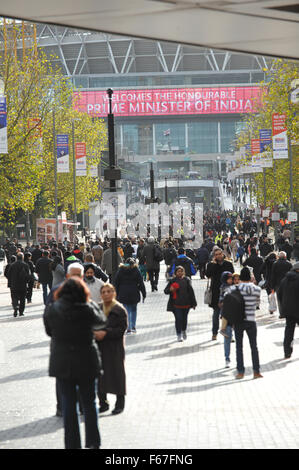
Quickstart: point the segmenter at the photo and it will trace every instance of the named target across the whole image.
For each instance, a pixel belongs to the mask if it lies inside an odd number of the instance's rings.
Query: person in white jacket
[[[94,264],[88,264],[84,266],[84,280],[86,283],[90,291],[90,298],[97,304],[98,304],[102,301],[101,294],[101,288],[104,284],[105,283],[101,280],[95,277],[95,268]]]

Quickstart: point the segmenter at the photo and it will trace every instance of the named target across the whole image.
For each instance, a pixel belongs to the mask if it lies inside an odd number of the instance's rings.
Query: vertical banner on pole
[[[77,142],[75,145],[76,168],[76,176],[85,176],[87,175],[86,154],[86,143],[82,142]]]
[[[271,147],[272,141],[272,133],[271,129],[259,129],[260,143],[260,152],[262,153],[266,151],[267,149],[267,147]]]
[[[273,159],[288,159],[288,140],[286,122],[286,113],[281,114],[275,113],[272,116],[272,132],[273,138],[272,136],[273,144]]]
[[[6,101],[6,97],[4,96],[0,96],[0,154],[8,154],[7,135],[7,114]]]
[[[69,150],[68,135],[57,135],[56,137],[57,159],[57,173],[69,173]]]

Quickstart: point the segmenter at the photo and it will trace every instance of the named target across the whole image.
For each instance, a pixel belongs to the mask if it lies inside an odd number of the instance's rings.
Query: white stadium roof
[[[254,54],[299,59],[299,3],[292,0],[204,0],[83,0],[53,0],[49,2],[37,0],[10,0],[0,5],[0,15],[11,18],[22,19],[42,23],[46,23],[129,36],[165,41]]]

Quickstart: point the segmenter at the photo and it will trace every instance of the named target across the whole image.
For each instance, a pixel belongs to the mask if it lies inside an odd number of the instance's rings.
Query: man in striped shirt
[[[250,270],[246,267],[241,270],[240,277],[241,283],[237,286],[233,286],[228,289],[226,294],[238,288],[244,299],[246,319],[234,326],[236,342],[237,368],[237,372],[236,379],[243,379],[245,371],[243,356],[243,334],[245,330],[249,339],[252,356],[254,379],[263,377],[260,373],[260,369],[259,356],[257,346],[257,327],[255,317],[256,308],[259,304],[261,292],[261,288],[252,283]]]

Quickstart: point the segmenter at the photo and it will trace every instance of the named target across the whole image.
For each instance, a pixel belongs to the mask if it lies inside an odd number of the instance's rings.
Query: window
[[[230,153],[233,149],[234,145],[234,141],[236,138],[236,131],[237,131],[239,127],[239,123],[235,121],[227,120],[220,122],[221,147],[221,152],[224,153]]]
[[[205,121],[197,122],[192,122],[188,123],[188,149],[190,153],[197,153],[201,154],[214,153],[218,153],[218,123],[211,121],[203,122]]]
[[[149,155],[153,154],[153,139],[152,124],[143,123],[145,124],[133,124],[123,125],[123,145],[125,149],[126,147],[128,152],[132,152],[137,155]]]
[[[185,123],[166,123],[159,123],[155,124],[155,135],[156,153],[158,154],[169,153],[182,154],[186,153],[185,132]]]

